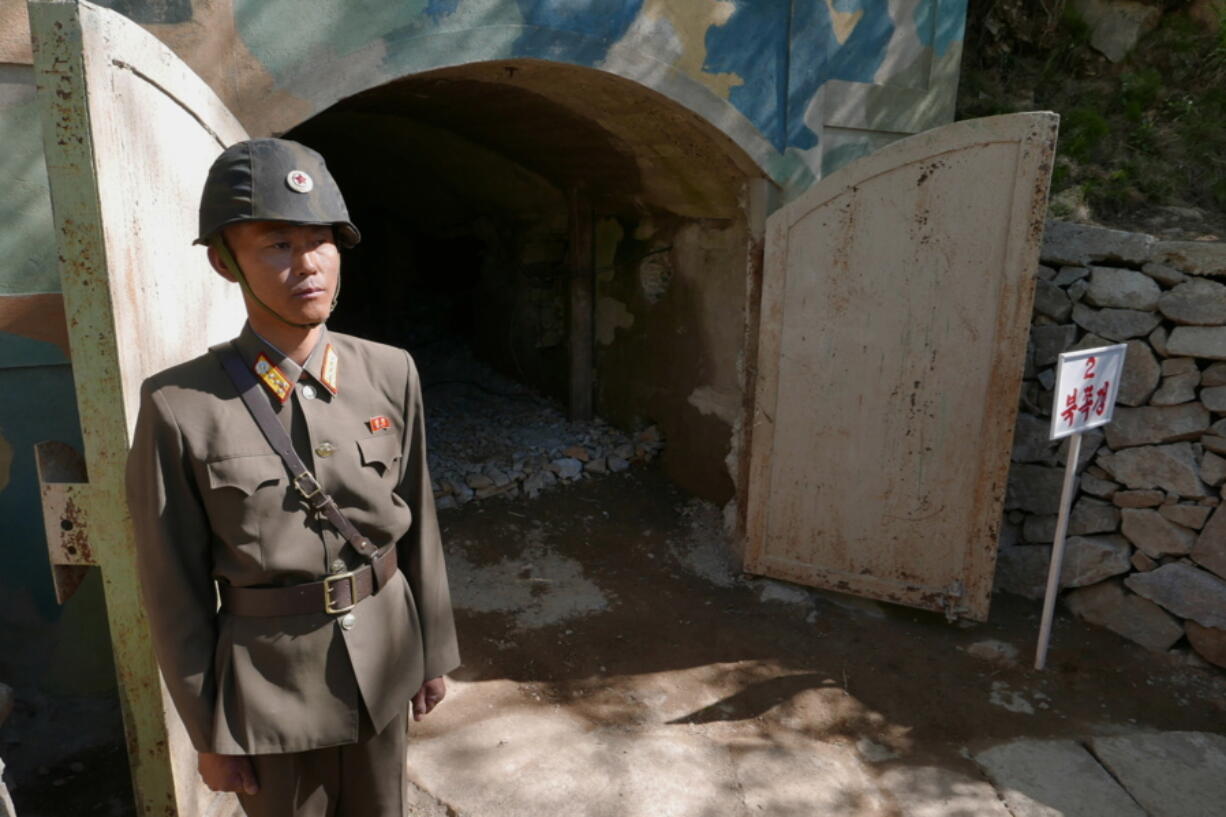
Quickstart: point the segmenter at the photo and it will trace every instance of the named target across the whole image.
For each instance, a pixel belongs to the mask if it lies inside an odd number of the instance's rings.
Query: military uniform
[[[458,651],[426,457],[420,383],[411,357],[404,351],[325,330],[302,368],[256,335],[248,325],[233,345],[263,384],[263,390],[298,452],[346,517],[379,548],[396,547],[400,571],[376,593],[341,615],[319,611],[290,617],[235,615],[217,607],[215,582],[241,587],[296,586],[359,566],[363,561],[327,521],[310,513],[292,487],[286,467],[260,431],[219,362],[220,348],[154,376],[145,382],[126,478],[141,577],[156,652],[168,688],[196,750],[226,754],[296,753],[355,742],[391,727],[400,731],[407,703],[425,680],[440,676],[459,665]]]

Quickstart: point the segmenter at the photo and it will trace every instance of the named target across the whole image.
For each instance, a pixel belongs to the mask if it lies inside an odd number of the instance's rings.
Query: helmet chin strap
[[[279,314],[259,298],[250,286],[246,277],[221,235],[214,235],[209,243],[216,250],[224,265],[240,284],[243,290],[250,298],[271,315],[287,325],[297,328],[313,328],[323,324],[324,320],[306,323],[302,323],[291,321]],[[336,286],[333,299],[329,309],[329,316],[338,303],[340,290],[340,278],[338,273]]]

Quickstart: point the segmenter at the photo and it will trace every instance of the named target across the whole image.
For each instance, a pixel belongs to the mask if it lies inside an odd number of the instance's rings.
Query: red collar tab
[[[338,358],[331,344],[327,344],[324,351],[321,366],[320,382],[335,396],[338,392],[337,382],[338,370]]]
[[[260,353],[253,368],[256,375],[273,394],[283,403],[287,400],[292,392],[292,385],[283,373],[264,353]]]

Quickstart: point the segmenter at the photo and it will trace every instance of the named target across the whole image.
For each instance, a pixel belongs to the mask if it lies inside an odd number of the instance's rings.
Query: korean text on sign
[[[1127,346],[1123,344],[1060,354],[1053,404],[1050,439],[1056,439],[1106,424],[1112,419]]]

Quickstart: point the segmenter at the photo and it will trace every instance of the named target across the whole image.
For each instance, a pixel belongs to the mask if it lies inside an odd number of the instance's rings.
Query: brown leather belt
[[[397,568],[396,546],[392,545],[375,555],[371,563],[349,572],[334,574],[319,581],[284,587],[235,587],[222,582],[219,587],[223,612],[243,616],[266,617],[302,615],[321,613],[341,614],[353,609],[360,601],[375,594],[391,580]]]

